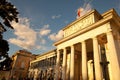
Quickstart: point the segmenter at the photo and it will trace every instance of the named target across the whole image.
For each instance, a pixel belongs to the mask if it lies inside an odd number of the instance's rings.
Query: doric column
[[[110,73],[111,71],[110,76],[111,80],[119,80],[120,78],[120,69],[117,55],[118,54],[116,50],[116,45],[115,47],[114,39],[112,33],[113,32],[108,32],[107,35],[108,47],[108,51],[110,52],[108,52],[110,60],[109,59],[110,71],[111,69]]]
[[[70,80],[74,80],[74,45],[72,45],[71,48],[71,59],[70,62],[71,60],[70,65]]]
[[[62,77],[63,75],[63,80],[66,80],[66,64],[67,52],[65,47],[63,50],[63,63],[62,68],[63,66],[63,70]]]
[[[93,51],[94,55],[93,53],[94,57],[94,61],[95,73],[95,80],[102,80],[101,68],[100,63],[100,55],[99,50],[98,41],[96,37],[94,38],[93,39],[93,49],[94,53]]]
[[[87,72],[87,57],[86,48],[86,44],[84,40],[82,43],[82,80],[87,80],[87,75],[88,77]]]
[[[59,72],[60,62],[60,52],[61,51],[57,50],[57,56],[56,65],[56,69],[55,80],[59,80],[60,70]]]

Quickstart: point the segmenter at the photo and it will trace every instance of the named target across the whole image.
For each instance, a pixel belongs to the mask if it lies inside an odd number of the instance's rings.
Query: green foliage
[[[7,41],[2,39],[1,41],[0,39],[0,56],[5,56],[5,53],[9,51],[9,46]]]
[[[5,29],[4,25],[10,28],[12,28],[13,29],[13,27],[11,26],[10,22],[15,21],[18,22],[17,14],[18,15],[17,9],[15,8],[15,6],[13,5],[10,2],[7,2],[6,0],[0,0],[0,15],[3,21],[2,23],[0,23],[0,27],[3,27]],[[4,23],[2,24],[2,23]],[[5,24],[3,25],[3,24]]]
[[[2,33],[6,31],[7,30],[6,27],[13,29],[13,27],[10,23],[13,21],[18,22],[18,17],[17,17],[19,13],[18,14],[17,10],[14,5],[13,5],[9,2],[6,0],[0,0],[0,15],[1,19],[0,26],[0,70],[8,70],[12,68],[10,66],[12,61],[10,57],[9,57],[7,52],[9,51],[9,45],[7,41],[5,40],[3,40],[3,38]]]
[[[12,59],[7,55],[6,54],[5,60],[1,62],[0,63],[0,70],[8,71],[9,70],[12,68],[11,63],[12,63]]]

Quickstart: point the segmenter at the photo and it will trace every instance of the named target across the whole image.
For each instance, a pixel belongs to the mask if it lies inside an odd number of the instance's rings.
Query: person
[[[6,80],[5,76],[2,76],[4,77],[0,80]]]
[[[45,70],[44,76],[44,80],[47,80],[47,70]]]
[[[60,66],[60,73],[59,80],[62,80],[62,66]]]
[[[16,76],[14,75],[10,77],[12,78],[9,80],[16,80]]]
[[[52,69],[50,71],[50,76],[48,80],[54,80],[54,73]]]
[[[39,74],[39,80],[42,80],[43,75],[43,71],[41,69],[41,72]]]
[[[47,80],[50,80],[50,72],[48,72],[47,75]]]

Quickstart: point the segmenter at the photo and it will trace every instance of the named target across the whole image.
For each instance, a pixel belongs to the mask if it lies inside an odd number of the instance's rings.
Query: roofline
[[[93,10],[82,16],[69,24],[65,26],[62,30],[64,30],[77,22],[83,19],[87,16],[93,13],[93,12],[97,14],[98,16],[99,14],[99,12],[95,9],[93,9]]]
[[[116,11],[112,8],[113,9],[111,9],[104,13],[102,15],[103,18],[97,22],[90,25],[90,27],[86,27],[82,29],[80,30],[82,31],[79,31],[75,32],[72,36],[68,36],[54,43],[54,46],[60,45],[59,44],[64,42],[79,35],[87,31],[91,30],[91,29],[96,27],[97,26],[103,24],[101,23],[105,23],[113,18],[113,16],[114,15],[117,15]],[[77,20],[70,24],[71,25],[77,21],[82,19],[84,18],[81,18]],[[89,13],[89,14],[93,12],[94,10]],[[86,15],[84,16],[82,17],[84,17],[88,16]],[[112,15],[110,14],[114,14]],[[66,28],[67,28],[67,27],[66,26]]]
[[[51,52],[53,52],[57,50],[58,49],[55,49],[51,50],[47,52],[41,54],[35,57],[37,58],[44,55],[49,54]]]

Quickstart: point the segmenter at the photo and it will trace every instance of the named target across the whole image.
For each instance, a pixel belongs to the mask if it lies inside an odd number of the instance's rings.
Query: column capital
[[[63,52],[67,50],[65,46],[63,49]]]
[[[65,47],[62,49],[65,50],[67,48]]]
[[[110,35],[112,34],[112,31],[110,31],[105,34]]]
[[[61,50],[59,49],[55,50],[58,52]]]
[[[69,46],[71,47],[69,48],[74,49],[74,44]]]
[[[96,36],[91,39],[95,40],[97,39],[97,36]]]
[[[74,44],[70,45],[70,47],[73,46],[74,48]]]
[[[85,43],[87,41],[83,40],[85,41],[81,41],[81,43]]]

